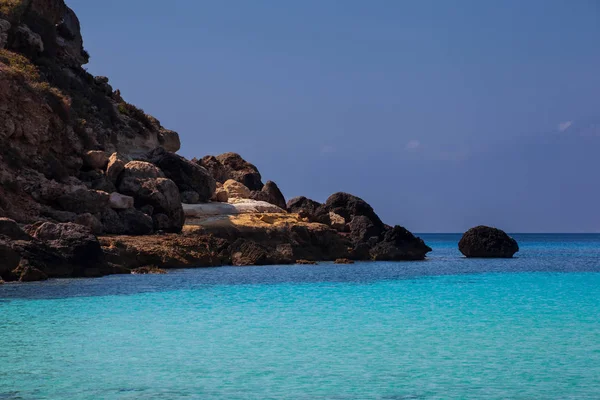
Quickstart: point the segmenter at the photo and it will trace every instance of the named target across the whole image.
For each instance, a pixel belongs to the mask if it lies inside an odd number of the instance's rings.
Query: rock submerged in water
[[[461,239],[458,246],[461,253],[469,258],[511,258],[519,249],[518,242],[501,230],[496,228],[485,226],[478,226],[468,230]]]

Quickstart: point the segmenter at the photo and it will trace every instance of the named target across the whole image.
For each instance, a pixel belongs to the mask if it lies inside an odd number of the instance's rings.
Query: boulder
[[[8,42],[8,33],[10,30],[11,26],[10,22],[3,19],[0,19],[0,49],[4,49],[6,46]]]
[[[238,153],[225,153],[218,156],[216,158],[224,167],[227,172],[227,178],[235,180],[241,183],[251,190],[255,190],[259,191],[262,189],[263,185],[261,176],[257,168],[252,164],[244,160]]]
[[[153,219],[148,215],[140,211],[133,209],[127,209],[119,213],[119,217],[123,225],[123,234],[130,235],[145,235],[153,233]]]
[[[378,261],[393,261],[416,260],[423,260],[428,252],[433,249],[426,245],[422,239],[416,237],[406,229],[400,226],[396,226],[386,230],[381,241],[373,246],[370,251],[372,259]]]
[[[124,156],[122,156],[115,152],[109,157],[107,166],[106,171],[106,178],[115,185],[119,177],[128,161]]]
[[[206,169],[197,164],[187,160],[179,155],[166,151],[164,148],[160,147],[147,154],[146,158],[164,172],[165,176],[175,182],[180,192],[193,191],[199,195],[199,202],[208,202],[214,193],[216,188],[216,182]]]
[[[289,264],[293,262],[291,260],[283,259],[281,253],[277,252],[276,250],[260,244],[252,240],[242,239],[238,239],[230,246],[232,264],[236,266],[263,265],[284,264]]]
[[[79,215],[75,218],[74,223],[87,227],[93,234],[97,235],[101,235],[103,232],[103,224],[93,215],[89,213],[85,213]]]
[[[91,169],[99,169],[104,170],[107,166],[109,161],[109,157],[104,151],[96,150],[92,150],[85,153],[83,158],[84,166]]]
[[[328,217],[329,221],[329,225],[334,229],[340,232],[344,232],[346,229],[346,220],[341,216],[332,211],[330,211]]]
[[[109,201],[109,206],[114,209],[121,210],[130,209],[134,207],[134,198],[130,196],[124,195],[116,192],[110,194]]]
[[[206,169],[210,174],[217,182],[222,183],[229,179],[229,175],[227,170],[223,164],[214,156],[206,156],[199,160],[195,159],[192,161],[195,162]]]
[[[299,196],[291,199],[287,202],[286,207],[289,213],[301,213],[308,217],[309,219],[315,216],[316,212],[322,204],[310,199],[303,196]]]
[[[229,196],[228,192],[225,188],[221,186],[222,187],[217,187],[217,188],[211,199],[211,201],[218,202],[227,203],[229,198]]]
[[[104,233],[109,234],[125,234],[125,228],[123,222],[116,211],[108,207],[101,211],[100,217],[101,216],[100,220],[102,224]]]
[[[0,218],[0,236],[4,236],[10,239],[15,240],[27,240],[31,239],[29,235],[24,232],[14,220],[7,218]]]
[[[195,204],[200,203],[200,197],[198,193],[194,191],[185,191],[180,193],[182,202],[188,204]]]
[[[83,189],[78,189],[73,192],[65,193],[57,199],[57,203],[62,210],[77,213],[75,214],[90,213],[94,214],[99,212],[107,206],[109,201],[109,194],[103,191]]]
[[[103,251],[96,237],[84,226],[72,223],[56,223],[45,222],[35,229],[32,235],[35,238],[42,241],[52,249],[60,254],[63,259],[74,268],[73,273],[74,276],[97,276],[100,270],[107,266],[106,264]]]
[[[511,258],[519,249],[518,242],[501,230],[496,228],[485,226],[478,226],[468,230],[463,236],[459,243],[459,249],[462,254],[470,258]]]
[[[143,161],[132,161],[125,164],[125,165],[120,178],[121,181],[131,178],[143,179],[152,178],[164,178],[165,176],[161,170],[151,163]]]
[[[233,179],[230,179],[223,183],[223,189],[227,191],[229,199],[250,199],[251,195],[251,191],[243,184]]]
[[[267,183],[263,187],[261,191],[253,191],[250,198],[256,200],[265,201],[275,205],[285,210],[286,206],[285,198],[275,183],[271,181],[267,181]]]
[[[158,135],[158,139],[161,146],[166,150],[170,152],[177,152],[180,148],[181,144],[180,139],[178,133],[171,130],[165,129],[161,129]]]
[[[340,192],[332,195],[327,199],[326,203],[321,206],[316,212],[316,219],[324,223],[330,223],[329,217],[329,213],[332,212],[341,216],[347,221],[351,221],[356,216],[365,216],[370,219],[375,226],[383,229],[384,225],[371,206],[367,202],[356,196],[346,193]]]

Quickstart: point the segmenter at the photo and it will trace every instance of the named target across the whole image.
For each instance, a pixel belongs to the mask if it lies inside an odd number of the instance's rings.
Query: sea
[[[433,248],[427,260],[419,262],[362,262],[351,265],[318,264],[312,265],[202,268],[170,271],[167,275],[125,275],[91,279],[64,279],[37,283],[0,285],[0,399],[481,399],[600,399],[600,234],[515,234],[521,249],[514,259],[465,259],[456,248],[461,235],[422,234],[422,238]]]

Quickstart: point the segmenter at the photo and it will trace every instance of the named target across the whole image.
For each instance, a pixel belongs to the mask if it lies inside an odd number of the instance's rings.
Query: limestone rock
[[[227,191],[229,199],[249,199],[251,195],[251,191],[243,184],[233,179],[228,179],[230,180],[225,181],[223,185],[223,189]]]
[[[130,196],[124,195],[116,192],[110,194],[109,201],[109,206],[114,209],[121,210],[130,209],[134,207],[134,198]]]
[[[125,157],[120,155],[117,153],[113,153],[109,158],[106,170],[106,176],[108,180],[114,184],[116,184],[119,176],[124,169],[128,161]]]
[[[109,161],[109,156],[103,151],[97,150],[93,150],[85,153],[83,158],[84,166],[93,169],[101,169],[101,170],[105,169]]]
[[[121,180],[124,180],[130,178],[146,179],[147,178],[164,178],[165,176],[161,170],[151,163],[142,161],[131,161],[126,164],[122,172],[121,176]]]
[[[183,207],[186,217],[193,218],[202,218],[212,216],[219,216],[243,214],[250,214],[255,213],[259,214],[264,213],[285,213],[285,211],[276,206],[266,202],[251,200],[244,200],[246,201],[235,203],[223,203],[189,204],[184,204]]]
[[[467,257],[480,258],[511,258],[519,249],[518,242],[501,230],[496,228],[485,226],[478,226],[468,230],[463,236],[459,243],[459,249],[463,255]]]
[[[216,182],[206,169],[197,164],[187,160],[177,154],[166,151],[164,148],[160,147],[147,154],[146,158],[162,170],[167,178],[171,179],[177,186],[181,192],[192,191],[198,193],[200,202],[208,202],[216,190]]]
[[[222,187],[217,187],[217,188],[211,199],[211,201],[226,203],[228,202],[229,196],[228,192],[225,188],[221,186]]]

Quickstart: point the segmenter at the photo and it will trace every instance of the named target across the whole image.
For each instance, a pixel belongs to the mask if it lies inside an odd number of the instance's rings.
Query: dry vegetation
[[[19,20],[21,16],[25,10],[30,0],[0,0],[0,14],[5,16],[12,21]]]

